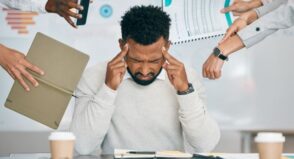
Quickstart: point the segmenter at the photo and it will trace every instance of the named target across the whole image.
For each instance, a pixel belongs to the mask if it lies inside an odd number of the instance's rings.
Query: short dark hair
[[[135,6],[133,7],[123,15],[120,24],[121,25],[122,39],[125,41],[129,38],[133,39],[136,42],[143,45],[147,45],[151,44],[155,42],[162,36],[165,40],[169,40],[169,32],[171,20],[168,14],[163,11],[160,7],[150,5],[148,6]]]

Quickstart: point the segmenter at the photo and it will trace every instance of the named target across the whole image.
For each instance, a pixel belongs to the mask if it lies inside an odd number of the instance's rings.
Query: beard
[[[146,86],[154,82],[157,77],[161,72],[162,70],[162,66],[160,69],[158,73],[156,74],[153,72],[148,73],[147,76],[151,78],[148,80],[141,80],[140,77],[145,76],[140,72],[136,72],[134,75],[130,70],[128,66],[127,69],[127,70],[129,74],[130,74],[132,78],[137,84],[141,85]]]

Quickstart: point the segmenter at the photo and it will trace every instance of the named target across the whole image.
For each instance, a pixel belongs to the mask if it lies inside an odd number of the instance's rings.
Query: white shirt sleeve
[[[268,36],[277,31],[280,29],[286,29],[293,26],[294,24],[294,0],[288,0],[287,4],[281,5],[280,7],[273,11],[263,16],[248,26],[237,33],[243,42],[246,47],[248,48],[256,44],[261,41]]]
[[[274,10],[280,6],[280,5],[288,3],[287,2],[287,0],[275,0],[269,3],[267,3],[260,7],[255,9],[256,14],[257,12],[258,17],[264,16],[266,14]]]
[[[4,7],[8,8],[21,10],[24,11],[28,11],[42,13],[47,13],[46,9],[45,11],[45,6],[47,2],[47,0],[0,0],[0,4]]]

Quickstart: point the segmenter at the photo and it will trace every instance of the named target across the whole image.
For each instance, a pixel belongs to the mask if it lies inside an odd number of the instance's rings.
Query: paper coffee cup
[[[75,137],[73,133],[69,132],[52,132],[49,137],[51,154],[51,158],[54,159],[72,159],[73,157],[73,153]]]
[[[262,159],[280,159],[283,151],[283,143],[285,142],[285,138],[282,134],[282,133],[264,132],[259,132],[255,138],[255,142],[257,143],[257,147],[259,152],[259,158]]]

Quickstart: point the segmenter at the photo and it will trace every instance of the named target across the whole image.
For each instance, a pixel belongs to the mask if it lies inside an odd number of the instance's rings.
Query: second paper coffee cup
[[[259,154],[259,158],[262,159],[280,159],[283,151],[283,143],[285,142],[285,138],[282,133],[266,132],[261,132],[260,134],[259,132],[255,138],[255,142],[256,142]]]
[[[70,132],[52,132],[49,137],[50,146],[51,154],[51,158],[54,159],[71,159],[73,158],[73,154],[75,138],[74,134]]]

